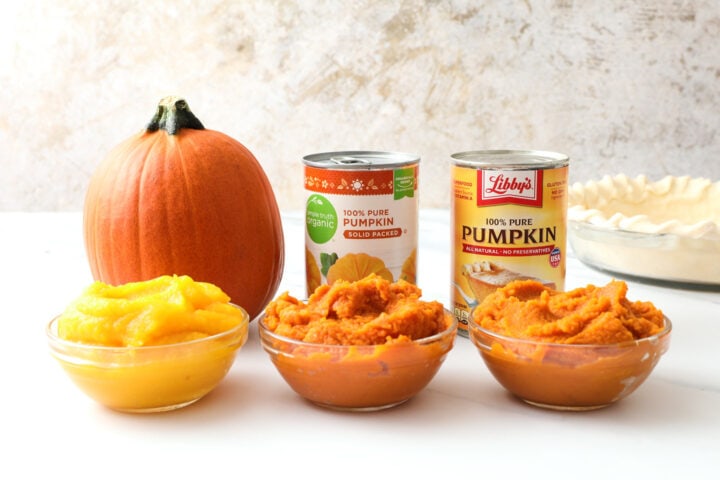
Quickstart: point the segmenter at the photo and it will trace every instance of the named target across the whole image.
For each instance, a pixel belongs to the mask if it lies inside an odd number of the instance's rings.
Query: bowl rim
[[[487,336],[500,341],[531,346],[536,346],[540,345],[549,347],[573,349],[599,349],[614,348],[621,349],[639,345],[639,344],[655,342],[665,337],[671,333],[673,328],[671,320],[664,314],[664,326],[661,331],[649,336],[637,339],[620,342],[604,344],[600,343],[573,344],[550,342],[539,340],[513,337],[501,334],[485,328],[478,324],[471,315],[468,319],[468,325],[471,337],[473,329]]]
[[[246,329],[245,338],[248,334],[247,330],[250,320],[248,313],[243,307],[230,303],[233,307],[237,308],[243,313],[241,322],[229,329],[212,335],[183,342],[178,342],[158,345],[124,346],[112,346],[84,343],[64,339],[58,336],[57,331],[57,323],[62,314],[57,315],[48,322],[45,327],[46,336],[50,344],[53,348],[60,347],[64,349],[71,349],[88,351],[111,352],[121,352],[136,351],[149,352],[173,349],[182,347],[182,348],[213,341],[232,336],[245,328]]]
[[[263,312],[257,318],[258,328],[261,338],[264,344],[266,336],[270,338],[296,347],[330,349],[371,348],[387,346],[387,343],[381,344],[345,345],[308,342],[280,335],[268,329],[265,323],[265,313]],[[457,318],[448,310],[444,308],[443,311],[445,318],[450,318],[449,326],[440,332],[430,336],[412,340],[412,342],[399,344],[392,344],[393,346],[420,345],[430,344],[442,339],[452,334],[457,331],[458,323]]]

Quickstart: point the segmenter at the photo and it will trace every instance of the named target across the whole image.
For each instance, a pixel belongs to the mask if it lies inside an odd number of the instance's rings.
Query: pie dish
[[[575,255],[586,264],[607,271],[646,279],[686,284],[720,286],[720,183],[704,178],[667,176],[654,182],[642,175],[633,178],[620,174],[615,176],[605,176],[601,180],[573,184],[569,191],[568,202],[568,238]]]

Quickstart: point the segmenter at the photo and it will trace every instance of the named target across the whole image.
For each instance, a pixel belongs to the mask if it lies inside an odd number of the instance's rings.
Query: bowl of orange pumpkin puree
[[[269,303],[258,323],[262,345],[282,377],[298,395],[315,404],[337,410],[370,411],[392,407],[407,401],[423,390],[437,373],[453,345],[457,328],[456,320],[438,301],[422,301],[420,288],[403,280],[392,282],[373,274],[357,281],[338,280],[331,285],[319,285],[305,302],[285,292]]]
[[[469,335],[495,379],[511,393],[532,405],[559,410],[590,410],[605,407],[630,395],[645,381],[669,347],[672,325],[669,319],[649,301],[630,301],[627,297],[628,286],[625,282],[614,280],[603,286],[590,285],[565,292],[554,290],[536,281],[514,281],[489,296],[473,310],[469,324]]]
[[[172,275],[116,286],[94,282],[58,316],[49,323],[46,330],[51,353],[74,383],[87,395],[99,403],[114,410],[129,412],[156,412],[176,409],[192,404],[212,391],[223,379],[234,362],[237,352],[247,341],[249,316],[243,308],[231,303],[229,297],[218,287],[210,283],[198,282],[187,276]]]

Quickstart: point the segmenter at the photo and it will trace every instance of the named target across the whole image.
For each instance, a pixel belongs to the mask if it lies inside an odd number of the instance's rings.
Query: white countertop
[[[45,324],[92,281],[84,254],[80,213],[0,213],[0,288],[3,298],[3,346],[0,350],[0,370],[4,385],[0,399],[0,478],[154,478],[281,478],[281,474],[302,478],[385,478],[422,472],[424,478],[468,474],[467,478],[598,478],[720,478],[720,293],[676,289],[629,281],[629,298],[652,301],[674,321],[671,347],[646,383],[628,398],[607,409],[578,413],[548,411],[526,405],[508,395],[493,379],[470,340],[459,336],[447,360],[425,391],[401,406],[375,413],[342,413],[316,407],[299,398],[283,381],[260,346],[256,323],[251,324],[250,336],[226,378],[217,389],[194,405],[164,414],[122,414],[101,407],[78,391],[50,356],[44,334]],[[450,255],[449,212],[442,210],[421,211],[418,283],[425,298],[450,303]],[[280,289],[302,297],[304,290],[303,222],[300,211],[283,214],[287,249],[285,273]],[[566,288],[606,283],[611,277],[582,264],[569,254]]]

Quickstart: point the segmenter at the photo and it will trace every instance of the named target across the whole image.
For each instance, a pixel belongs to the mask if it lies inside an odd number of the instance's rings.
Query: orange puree
[[[423,389],[436,373],[453,344],[455,320],[438,301],[420,301],[421,291],[416,285],[401,280],[394,284],[371,273],[367,278],[353,282],[339,280],[332,284],[319,286],[305,304],[285,293],[269,304],[261,324],[274,333],[267,339],[276,355],[271,355],[278,371],[293,389],[303,397],[319,404],[338,408],[359,409],[376,409],[398,404],[410,398]]]
[[[448,328],[442,304],[435,301],[428,302],[420,300],[421,290],[415,285],[403,280],[392,283],[372,273],[363,279],[353,282],[341,280],[329,285],[320,285],[305,303],[291,296],[286,292],[268,305],[266,309],[265,323],[269,330],[286,337],[307,342],[334,345],[377,345],[389,343],[406,342],[434,335]]]
[[[603,407],[629,395],[646,379],[669,346],[670,328],[661,311],[648,302],[632,302],[626,298],[627,286],[623,281],[611,281],[604,287],[589,286],[566,292],[553,291],[537,281],[514,281],[490,294],[474,311],[469,336],[477,346],[489,370],[506,389],[528,402],[553,408],[582,410]]]
[[[573,344],[610,344],[643,338],[659,333],[664,327],[664,314],[650,302],[631,301],[626,298],[627,286],[624,281],[612,281],[602,288],[591,285],[566,292],[554,291],[536,280],[513,281],[506,286],[498,289],[481,303],[473,313],[474,322],[486,329],[510,337],[536,340],[550,343]]]
[[[149,346],[183,342],[206,337],[229,330],[243,322],[243,313],[229,303],[229,297],[218,287],[210,283],[198,282],[187,276],[162,276],[151,280],[113,286],[98,281],[89,286],[78,299],[71,303],[58,319],[58,336],[65,340],[87,344],[117,347],[122,346]]]

